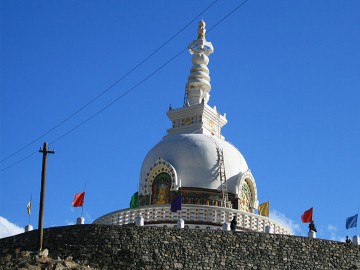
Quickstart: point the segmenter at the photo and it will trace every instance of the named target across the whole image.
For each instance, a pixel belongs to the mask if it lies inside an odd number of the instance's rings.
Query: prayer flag
[[[135,208],[139,207],[139,203],[138,192],[135,192],[131,198],[130,204],[130,208]]]
[[[258,207],[258,213],[259,215],[269,217],[269,202],[269,201],[262,204],[261,203]]]
[[[304,223],[308,223],[312,221],[313,209],[313,208],[308,209],[310,210],[305,211],[301,217],[302,222]]]
[[[72,206],[75,207],[83,206],[85,194],[85,192],[80,193],[76,194],[74,199],[72,203]]]
[[[357,227],[357,222],[358,214],[355,215],[350,217],[349,216],[346,220],[346,229],[353,228],[353,227]]]
[[[31,201],[29,201],[27,205],[27,214],[30,215],[31,213]]]
[[[173,200],[172,199],[171,208],[171,212],[176,212],[181,209],[182,198],[180,194],[176,196],[175,196]]]

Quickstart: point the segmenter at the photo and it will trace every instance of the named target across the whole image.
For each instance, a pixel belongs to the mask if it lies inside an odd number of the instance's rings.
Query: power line
[[[247,2],[250,0],[246,0],[244,1],[237,6],[230,12],[221,19],[216,23],[208,30],[206,31],[209,32],[217,26],[226,19],[234,13]]]
[[[50,143],[51,144],[55,143],[56,142],[67,135],[75,130],[90,120],[110,107],[119,100],[128,94],[132,91],[150,78],[180,55],[182,53],[189,48],[187,47],[183,49],[169,60],[159,67],[149,75],[146,77],[141,81],[121,95],[113,101],[97,112],[90,117],[86,119],[79,124]],[[235,12],[249,0],[245,0],[234,9],[226,15],[207,31],[208,32],[215,28],[218,25],[223,21],[230,16]],[[189,24],[184,28],[182,29],[185,29]],[[193,22],[196,18],[192,20]]]
[[[110,103],[94,114],[88,118],[83,121],[79,124],[50,143],[51,144],[55,143],[56,142],[67,135],[81,126],[90,120],[104,111],[110,107],[114,104],[119,100],[131,92],[139,86],[150,78],[167,65],[171,62],[187,49],[187,47],[183,49],[169,60],[159,67],[149,75],[142,80],[134,86],[129,89]]]
[[[216,0],[213,2],[199,14],[195,17],[166,41],[159,47],[148,56],[127,72],[119,79],[106,88],[99,94],[92,99],[63,120],[35,139],[25,145],[12,154],[8,156],[1,160],[2,162],[12,157],[34,143],[38,141],[51,132],[65,123],[76,115],[81,111],[98,99],[110,90],[121,81],[133,72],[148,60],[161,49],[172,40],[182,32],[199,17],[215,4],[219,0]]]
[[[0,172],[4,171],[12,167],[25,160],[29,158],[39,152],[37,151],[34,152],[27,156],[8,166],[0,170]]]
[[[73,128],[57,138],[51,142],[49,144],[53,144],[77,129],[101,113],[114,104],[119,100],[131,92],[158,72],[159,71],[166,66],[176,58],[187,49],[187,47],[183,49],[169,60],[159,67],[146,77],[138,83],[129,89],[107,105],[101,109],[91,116],[84,120]],[[230,16],[235,12],[249,0],[245,0],[236,7],[211,27],[207,32],[211,31],[213,29]],[[3,169],[0,171],[3,171],[19,163],[33,155],[38,152],[35,152],[28,156]]]

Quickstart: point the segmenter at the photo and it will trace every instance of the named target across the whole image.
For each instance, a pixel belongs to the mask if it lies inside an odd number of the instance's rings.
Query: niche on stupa
[[[176,195],[178,190],[180,186],[180,182],[178,181],[177,174],[175,169],[170,163],[160,157],[153,165],[149,170],[146,177],[144,181],[144,185],[140,189],[140,194],[139,198],[140,202],[140,205],[153,205],[170,204],[172,198]]]
[[[151,204],[153,205],[160,204],[170,204],[171,200],[171,194],[170,190],[171,184],[171,178],[169,174],[165,172],[162,172],[157,175],[154,180],[152,184]]]
[[[254,209],[257,209],[258,203],[257,194],[257,190],[255,181],[250,171],[250,169],[243,174],[239,177],[238,186],[237,185],[238,210],[251,213],[254,213]]]

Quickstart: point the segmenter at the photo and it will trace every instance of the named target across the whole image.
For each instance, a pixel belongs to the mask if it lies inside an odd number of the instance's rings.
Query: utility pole
[[[44,207],[45,192],[46,182],[46,173],[47,155],[49,154],[53,154],[56,152],[53,150],[48,150],[48,144],[46,141],[43,145],[43,149],[40,148],[39,152],[43,154],[42,165],[41,186],[40,198],[39,219],[38,225],[39,237],[39,252],[40,254],[42,250],[43,238],[43,227]]]

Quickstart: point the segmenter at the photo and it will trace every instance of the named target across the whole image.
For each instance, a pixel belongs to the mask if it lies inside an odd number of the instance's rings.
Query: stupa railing
[[[264,232],[267,225],[272,229],[274,233],[281,234],[291,234],[290,230],[281,224],[266,217],[234,209],[212,206],[185,204],[182,205],[182,210],[175,213],[170,211],[170,205],[166,204],[159,206],[142,206],[138,208],[129,209],[125,209],[113,212],[103,216],[94,221],[94,224],[123,225],[135,223],[135,218],[141,215],[144,219],[145,225],[158,224],[175,224],[178,220],[183,219],[185,224],[201,224],[221,227],[221,225],[232,220],[234,215],[237,217],[237,230]]]

